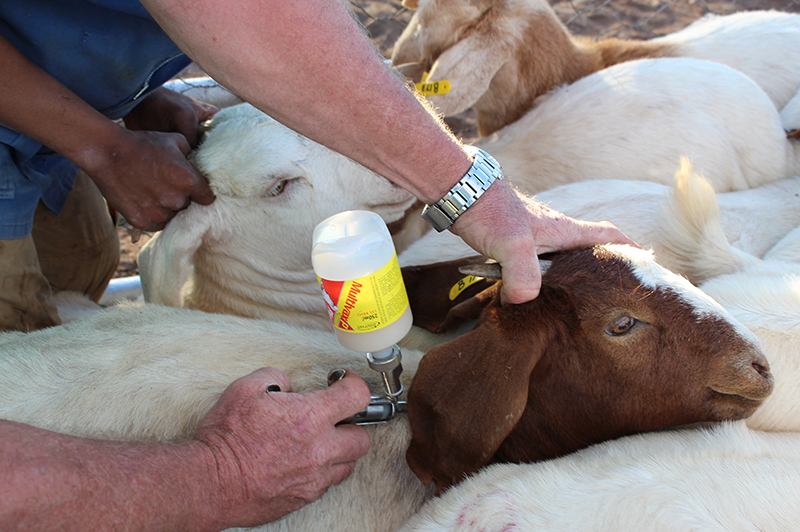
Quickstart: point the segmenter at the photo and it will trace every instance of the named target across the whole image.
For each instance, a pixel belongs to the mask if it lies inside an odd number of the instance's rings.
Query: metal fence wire
[[[611,37],[649,39],[681,29],[693,21],[709,13],[726,14],[742,11],[771,9],[789,12],[800,13],[800,0],[674,0],[553,0],[551,4],[556,12],[572,33],[600,38]],[[407,24],[414,12],[403,7],[400,2],[385,0],[349,0],[356,14],[384,55],[390,56],[393,45]]]

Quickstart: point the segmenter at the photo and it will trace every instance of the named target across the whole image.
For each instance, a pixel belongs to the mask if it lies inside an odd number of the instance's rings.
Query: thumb
[[[535,252],[529,255],[516,253],[513,257],[507,257],[502,263],[502,280],[501,301],[503,305],[525,303],[534,299],[539,295],[541,284],[541,270]]]

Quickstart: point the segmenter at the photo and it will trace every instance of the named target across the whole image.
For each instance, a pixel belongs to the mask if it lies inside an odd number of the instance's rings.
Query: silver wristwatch
[[[431,226],[439,232],[446,230],[455,222],[458,217],[474,204],[495,180],[503,178],[502,170],[499,164],[491,155],[480,149],[472,146],[464,146],[465,150],[473,159],[473,164],[467,173],[454,187],[435,203],[424,207],[421,215]]]

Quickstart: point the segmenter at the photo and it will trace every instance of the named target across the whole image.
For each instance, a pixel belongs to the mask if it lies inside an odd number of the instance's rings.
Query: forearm
[[[94,109],[51,76],[32,63],[4,38],[0,35],[0,70],[3,74],[3,88],[0,92],[0,123],[37,141],[64,156],[91,175],[98,168],[107,163],[110,145],[126,131]]]
[[[53,530],[143,530],[198,531],[223,529],[223,525],[215,526],[215,516],[205,513],[224,505],[219,500],[213,500],[215,480],[213,460],[202,444],[188,442],[179,444],[145,444],[109,442],[71,437],[8,421],[0,421],[0,504],[0,530],[48,531]]]
[[[426,202],[438,200],[469,168],[470,161],[459,145],[384,63],[339,0],[311,0],[299,2],[248,0],[237,3],[236,8],[217,0],[205,0],[186,5],[183,0],[143,0],[144,4],[178,45],[213,77],[251,103],[285,124],[312,139],[352,158],[407,189]]]

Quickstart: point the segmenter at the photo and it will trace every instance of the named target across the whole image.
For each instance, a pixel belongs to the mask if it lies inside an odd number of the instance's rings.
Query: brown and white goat
[[[572,452],[600,439],[692,422],[744,418],[770,393],[772,382],[755,337],[688,282],[658,266],[648,252],[624,246],[603,246],[557,257],[543,277],[543,293],[532,303],[509,307],[499,306],[492,287],[471,298],[467,292],[455,294],[453,314],[469,319],[485,306],[474,332],[428,352],[417,370],[422,353],[407,349],[403,354],[405,385],[415,375],[408,397],[413,440],[410,455],[418,475],[429,467],[447,471],[436,480],[448,485],[484,462],[535,460]],[[328,370],[345,366],[359,372],[377,389],[379,377],[369,369],[364,356],[340,346],[332,333],[278,323],[155,305],[113,307],[68,325],[31,333],[0,333],[0,417],[82,436],[136,440],[167,440],[191,435],[196,424],[231,381],[260,367],[271,366],[284,370],[299,393],[325,387]],[[391,531],[403,524],[433,493],[417,480],[404,461],[411,438],[408,418],[400,417],[387,424],[370,427],[372,447],[350,478],[332,488],[319,500],[260,530],[353,531]],[[429,285],[408,283],[412,301],[425,305],[431,296]],[[427,409],[435,414],[420,427],[418,413]],[[429,325],[445,319],[442,313],[424,318]],[[431,454],[422,455],[421,441],[431,441]],[[439,289],[450,292],[450,283],[440,280]],[[451,445],[452,457],[439,455]],[[464,277],[451,267],[448,275]]]
[[[679,32],[646,41],[611,38],[599,40],[571,34],[546,0],[405,0],[403,4],[417,11],[394,47],[392,61],[405,74],[414,77],[428,69],[430,80],[449,80],[450,92],[429,98],[445,116],[457,114],[471,107],[475,109],[481,137],[515,121],[534,106],[534,99],[555,87],[571,83],[592,73],[621,62],[642,58],[689,57],[723,63],[751,77],[768,95],[779,111],[800,90],[800,59],[795,51],[800,45],[800,16],[776,11],[745,12],[724,16],[706,16]]]
[[[428,352],[421,362],[409,392],[409,417],[413,435],[408,454],[409,464],[425,484],[434,480],[439,490],[493,462],[532,462],[561,456],[595,443],[633,433],[690,423],[748,416],[772,388],[764,358],[753,358],[756,340],[742,325],[731,326],[720,306],[690,287],[688,282],[655,265],[647,253],[607,246],[564,255],[555,259],[544,275],[542,292],[533,303],[506,307],[500,305],[498,284],[476,297],[481,299],[453,308],[460,318],[479,318],[475,330]],[[720,345],[730,346],[737,354],[727,361],[716,357]],[[744,373],[722,377],[737,364]]]

